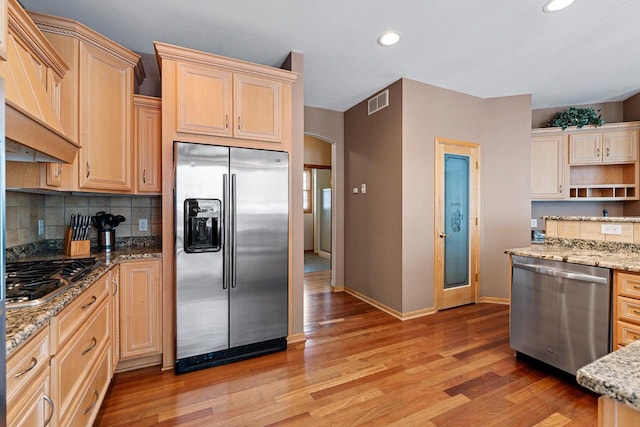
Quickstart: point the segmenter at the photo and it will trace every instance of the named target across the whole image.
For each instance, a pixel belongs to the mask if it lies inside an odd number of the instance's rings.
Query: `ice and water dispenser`
[[[185,252],[189,253],[208,252],[215,252],[220,250],[222,245],[222,216],[221,201],[217,199],[186,199],[184,203],[185,219]]]

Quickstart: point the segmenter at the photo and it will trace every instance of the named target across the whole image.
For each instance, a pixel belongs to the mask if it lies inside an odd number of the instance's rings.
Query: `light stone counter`
[[[507,249],[505,252],[509,254],[565,262],[636,272],[640,272],[640,254],[635,252],[622,250],[618,251],[605,250],[595,245],[589,247],[587,242],[582,241],[588,246],[586,248],[582,246],[574,247],[547,244],[543,245],[537,245],[521,248]]]
[[[589,364],[578,370],[576,379],[579,384],[597,393],[622,403],[640,412],[640,341],[636,341]]]
[[[640,217],[606,217],[600,216],[596,217],[580,216],[544,216],[541,218],[546,220],[569,221],[578,221],[597,222],[601,222],[640,223]]]
[[[56,297],[38,306],[10,309],[6,309],[6,353],[7,357],[42,328],[49,324],[50,319],[66,307],[85,290],[91,286],[96,280],[121,261],[136,259],[159,258],[163,255],[160,247],[147,247],[133,247],[120,249],[109,253],[92,253],[101,263],[89,274],[70,288]],[[55,256],[37,259],[58,259],[62,256]]]

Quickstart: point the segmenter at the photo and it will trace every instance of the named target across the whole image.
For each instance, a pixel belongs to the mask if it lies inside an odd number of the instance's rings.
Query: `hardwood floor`
[[[323,271],[305,275],[305,332],[308,339],[305,344],[290,345],[288,351],[178,376],[151,368],[116,375],[95,424],[99,426],[350,426],[355,425],[410,426],[595,426],[597,419],[597,396],[577,385],[574,380],[532,363],[516,359],[508,343],[508,308],[499,304],[479,304],[443,311],[431,316],[402,322],[345,293],[329,293],[329,272]]]

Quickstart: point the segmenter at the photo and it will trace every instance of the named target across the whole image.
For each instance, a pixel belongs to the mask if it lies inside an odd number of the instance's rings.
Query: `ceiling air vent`
[[[388,93],[388,89],[368,100],[368,116],[388,106],[389,104]]]

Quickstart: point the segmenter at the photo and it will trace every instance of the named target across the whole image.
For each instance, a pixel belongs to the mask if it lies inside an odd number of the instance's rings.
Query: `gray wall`
[[[371,115],[367,114],[367,102],[364,101],[344,112],[345,138],[345,286],[398,311],[402,311],[402,113],[403,94],[402,79],[389,86],[389,106]],[[367,194],[353,194],[351,188],[360,188],[363,183],[367,186]]]

